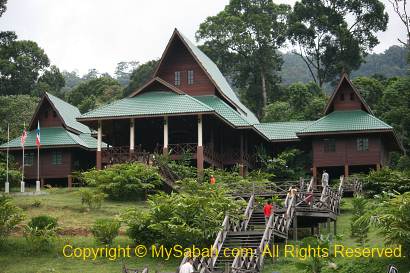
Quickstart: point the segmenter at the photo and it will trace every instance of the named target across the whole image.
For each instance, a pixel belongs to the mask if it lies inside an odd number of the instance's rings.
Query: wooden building
[[[239,99],[215,64],[201,51],[177,30],[174,30],[151,80],[128,97],[91,111],[80,116],[77,120],[97,130],[99,143],[106,142],[110,147],[105,149],[98,145],[96,156],[97,167],[125,161],[146,159],[148,154],[161,153],[168,154],[177,159],[184,153],[190,153],[200,172],[205,166],[226,167],[237,165],[242,173],[255,166],[257,149],[262,146],[271,154],[292,146],[312,153],[312,173],[318,176],[318,169],[329,168],[342,168],[345,175],[349,175],[349,168],[363,167],[379,168],[387,162],[389,151],[403,149],[391,127],[375,117],[368,106],[347,77],[343,75],[326,108],[324,117],[316,121],[260,123],[256,117]]]
[[[97,147],[97,143],[96,139],[92,137],[90,129],[86,126],[76,121],[76,117],[80,116],[79,109],[50,94],[45,93],[38,105],[36,110],[28,127],[25,145],[24,179],[29,182],[37,180],[37,159],[36,130],[38,122],[40,123],[41,142],[40,151],[40,179],[43,184],[67,184],[71,186],[72,180],[71,175],[73,171],[90,169],[95,166],[95,152]],[[0,150],[4,151],[9,147],[10,154],[21,167],[22,163],[22,150],[20,136],[0,146]]]

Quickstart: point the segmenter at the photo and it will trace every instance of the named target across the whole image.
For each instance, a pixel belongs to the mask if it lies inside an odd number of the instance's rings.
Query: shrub
[[[24,219],[24,216],[21,209],[16,206],[12,203],[12,199],[9,197],[4,195],[0,195],[0,243],[1,245],[2,241],[6,239],[12,229]]]
[[[11,167],[9,170],[9,179],[10,185],[14,185],[15,186],[19,185],[19,184],[21,180],[21,175],[20,171],[18,171],[16,167],[12,166],[9,167]],[[6,164],[4,163],[0,163],[0,181],[1,183],[5,183],[6,181],[7,171]]]
[[[121,225],[120,221],[113,219],[98,219],[91,228],[91,231],[98,242],[102,242],[100,243],[105,244],[111,245],[116,236],[118,236],[119,229]]]
[[[33,217],[27,225],[32,228],[36,228],[40,230],[49,229],[54,229],[57,227],[58,223],[57,224],[57,219],[53,217],[45,215],[39,215],[41,216]]]
[[[388,192],[389,191],[396,191],[402,193],[410,190],[410,178],[409,174],[401,171],[395,170],[388,168],[383,168],[378,171],[371,171],[367,177],[364,181],[364,191],[371,196],[381,193],[384,191]]]
[[[31,203],[31,207],[36,208],[37,208],[41,207],[42,203],[40,200],[35,200]]]
[[[96,187],[101,191],[107,194],[109,198],[117,200],[136,200],[146,198],[148,193],[154,193],[159,189],[162,184],[162,179],[158,172],[156,167],[149,166],[139,163],[130,163],[128,164],[117,164],[103,170],[93,170],[82,173],[82,179],[87,185]]]
[[[86,205],[89,209],[97,209],[101,207],[103,199],[105,198],[105,194],[101,192],[85,188],[81,188],[83,189],[80,189],[81,201],[82,205]]]
[[[356,221],[365,214],[367,210],[367,208],[368,200],[361,196],[358,196],[354,198],[353,199],[352,203],[353,207],[353,215],[351,219],[351,237],[355,238],[357,242],[361,244],[362,246],[368,241],[369,223],[366,221]]]
[[[24,228],[24,236],[26,240],[28,245],[28,249],[31,253],[35,253],[41,251],[48,251],[52,249],[54,245],[55,240],[57,236],[57,219],[46,215],[40,215],[42,216],[33,217],[30,221]]]
[[[201,246],[209,245],[219,230],[225,213],[229,213],[233,219],[240,217],[240,208],[245,206],[242,201],[236,201],[231,198],[226,196],[226,191],[221,188],[216,190],[208,184],[197,184],[196,191],[184,192],[178,194],[174,193],[170,195],[162,193],[151,196],[148,198],[149,212],[141,212],[136,209],[131,209],[124,212],[121,217],[128,226],[127,234],[136,242],[150,244],[155,243],[170,246],[177,244],[184,246],[189,246],[193,244]]]

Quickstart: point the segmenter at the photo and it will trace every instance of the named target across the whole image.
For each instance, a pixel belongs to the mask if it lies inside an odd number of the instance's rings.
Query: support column
[[[316,189],[317,185],[317,167],[314,165],[313,164],[312,171],[312,175],[314,179],[313,186],[314,189]]]
[[[99,120],[98,122],[97,137],[97,146],[96,163],[96,168],[97,170],[101,170],[102,166],[101,150],[102,146],[102,121]]]
[[[203,140],[203,124],[202,115],[198,115],[198,131],[197,150],[197,169],[198,175],[202,175],[204,167],[204,159]]]
[[[135,119],[131,118],[133,119],[130,119],[130,142],[129,147],[130,159],[132,159],[135,149]]]
[[[40,179],[40,184],[41,188],[43,188],[45,184],[45,179],[43,178]]]
[[[168,117],[164,117],[163,126],[163,154],[164,156],[168,155]]]
[[[244,139],[243,134],[241,131],[240,140],[240,153],[239,168],[239,172],[240,176],[244,177],[245,175],[244,158]]]
[[[330,218],[327,218],[327,224],[326,222],[327,227],[327,231],[329,235],[331,232],[331,228],[330,224],[331,224]]]
[[[67,184],[68,188],[72,188],[72,181],[73,183],[72,175],[68,175],[67,180],[68,178],[67,182],[69,182]]]
[[[344,166],[344,176],[346,179],[349,175],[349,166],[350,165],[346,164]]]
[[[334,220],[334,235],[338,234],[337,233],[337,220]]]
[[[376,169],[378,172],[381,168],[381,164],[379,163],[380,164],[376,164]]]
[[[293,240],[296,241],[298,240],[297,231],[298,227],[297,226],[297,215],[294,215],[293,220]]]

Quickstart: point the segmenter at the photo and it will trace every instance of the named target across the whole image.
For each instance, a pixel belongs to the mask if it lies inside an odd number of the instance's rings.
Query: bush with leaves
[[[81,178],[88,185],[94,187],[107,194],[109,198],[116,200],[140,200],[146,198],[147,194],[157,192],[162,184],[162,179],[158,172],[157,168],[140,163],[129,163],[125,164],[117,164],[103,170],[92,170],[82,173]]]
[[[21,172],[17,170],[17,168],[13,166],[12,165],[8,172],[9,178],[9,182],[12,187],[12,185],[16,186],[19,185],[21,178]],[[7,172],[7,168],[5,163],[0,163],[0,183],[4,184],[6,181]]]
[[[82,205],[86,205],[89,209],[96,209],[100,208],[104,199],[106,195],[103,193],[99,191],[94,190],[87,188],[83,188],[78,192],[80,192],[81,200]]]
[[[302,270],[306,273],[320,273],[326,265],[328,265],[330,260],[330,256],[326,257],[322,255],[312,255],[310,252],[310,255],[307,255],[306,260],[300,257],[295,264],[298,269]],[[300,243],[300,248],[314,248],[319,247],[322,249],[326,248],[329,249],[330,243],[329,235],[326,237],[322,236],[320,237],[307,237],[303,239]]]
[[[0,195],[0,246],[2,243],[7,237],[13,228],[15,228],[17,224],[18,224],[24,219],[24,215],[21,209],[16,206],[12,203],[12,199],[8,196],[4,195]]]
[[[31,253],[35,253],[43,251],[49,251],[53,248],[55,241],[57,237],[57,219],[46,215],[40,215],[42,216],[33,217],[30,221],[24,228],[24,236],[26,240],[28,245],[28,249]]]
[[[366,199],[362,196],[358,196],[354,198],[353,198],[352,202],[353,208],[353,215],[351,219],[351,237],[355,238],[358,243],[363,246],[368,241],[369,223],[362,221],[356,221],[366,213],[367,209],[368,200]]]
[[[184,246],[190,246],[193,244],[200,246],[205,246],[210,244],[220,229],[221,224],[226,213],[228,213],[234,219],[238,219],[242,208],[246,205],[241,201],[234,200],[226,195],[226,191],[222,188],[216,188],[206,183],[202,184],[196,183],[194,189],[190,191],[179,193],[173,193],[170,195],[162,193],[150,196],[148,200],[149,211],[143,212],[137,209],[130,209],[123,213],[121,217],[128,226],[127,234],[136,242],[150,244],[155,243],[170,246],[177,244]]]
[[[120,221],[119,221],[115,219],[97,219],[91,228],[91,231],[94,236],[99,243],[111,245],[113,241],[118,235],[119,229],[121,225]]]
[[[369,196],[373,196],[373,195],[382,193],[383,191],[387,192],[392,191],[396,191],[401,193],[405,192],[410,191],[410,175],[409,173],[391,169],[389,168],[382,168],[381,170],[377,171],[372,170],[364,181],[364,185],[363,189]]]

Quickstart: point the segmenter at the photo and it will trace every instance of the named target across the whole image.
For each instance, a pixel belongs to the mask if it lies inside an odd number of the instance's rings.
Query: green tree
[[[85,112],[107,103],[115,100],[121,97],[122,93],[122,89],[120,84],[114,79],[106,77],[101,77],[93,79],[81,83],[70,92],[68,93],[67,98],[68,102],[78,107],[81,112]]]
[[[301,57],[308,67],[313,80],[321,87],[326,82],[332,81],[343,70],[349,72],[359,68],[368,51],[375,47],[379,42],[376,36],[376,32],[381,31],[385,31],[387,27],[388,15],[385,11],[384,4],[378,0],[342,0],[338,1],[316,0],[301,0],[300,2],[296,2],[292,13],[289,17],[289,36],[293,44],[299,49],[293,51]]]
[[[42,71],[49,66],[49,60],[43,49],[41,49],[34,41],[17,40],[17,36],[11,32],[2,32],[0,39],[0,95],[30,94],[34,89],[39,76]]]
[[[383,85],[380,81],[372,77],[359,77],[355,79],[354,78],[353,82],[355,86],[359,91],[365,100],[373,110],[376,110],[378,107],[381,99],[383,95],[384,86]]]
[[[132,72],[138,67],[139,63],[140,62],[135,61],[132,61],[128,62],[120,62],[118,63],[114,73],[117,80],[122,86],[127,87],[131,79]]]
[[[157,60],[151,60],[147,62],[140,65],[135,69],[133,71],[130,77],[130,81],[128,85],[124,90],[123,97],[127,96],[140,87],[151,78],[154,71],[159,61]]]
[[[43,73],[38,80],[37,84],[33,92],[32,91],[33,95],[38,96],[40,97],[44,92],[48,92],[59,97],[61,97],[64,95],[60,92],[65,85],[65,81],[64,77],[56,66],[53,65]]]
[[[351,219],[351,237],[355,238],[358,243],[362,246],[368,241],[368,234],[370,226],[368,222],[364,221],[356,221],[361,217],[367,212],[367,208],[368,200],[362,196],[358,196],[354,198],[353,198],[352,202],[353,208],[353,215]]]
[[[281,56],[278,50],[286,40],[287,27],[286,22],[290,7],[286,5],[277,5],[268,0],[257,0],[253,1],[243,0],[231,0],[225,8],[215,16],[209,17],[201,24],[196,34],[198,40],[204,40],[203,50],[219,65],[223,72],[231,77],[238,88],[244,89],[245,100],[255,102],[250,107],[261,116],[261,110],[267,105],[269,93],[274,90],[279,78],[275,72],[280,70],[282,63]]]
[[[4,12],[5,12],[7,7],[6,8],[7,0],[0,0],[0,18]]]

